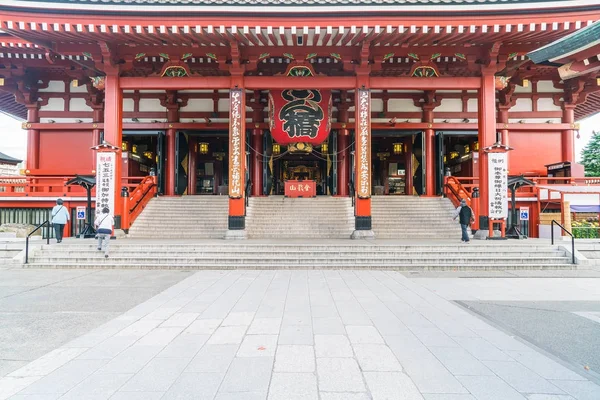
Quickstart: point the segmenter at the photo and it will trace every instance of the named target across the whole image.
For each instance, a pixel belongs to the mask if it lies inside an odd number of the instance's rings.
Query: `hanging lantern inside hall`
[[[326,154],[328,151],[328,145],[327,143],[323,143],[320,148],[322,154]]]
[[[473,146],[473,150],[475,151],[479,151],[479,142],[474,142]]]
[[[280,144],[274,143],[272,147],[272,153],[273,155],[277,155],[280,154],[281,150]]]
[[[198,149],[199,153],[204,155],[209,153],[209,143],[204,142],[200,142],[199,144],[198,142]]]
[[[393,153],[396,154],[401,154],[404,152],[404,148],[403,143],[393,143]]]
[[[303,89],[290,89],[286,90],[270,91],[269,96],[269,109],[270,129],[273,139],[278,143],[282,145],[294,143],[308,143],[315,145],[323,143],[327,138],[331,129],[332,99],[331,90]]]

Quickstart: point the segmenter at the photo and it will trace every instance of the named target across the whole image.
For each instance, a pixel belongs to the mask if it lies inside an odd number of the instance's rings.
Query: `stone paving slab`
[[[120,316],[0,379],[0,399],[28,399],[135,400],[139,399],[286,400],[600,400],[600,386],[511,336],[500,331],[447,299],[451,290],[427,278],[410,279],[400,273],[380,271],[202,271],[194,274]],[[509,288],[495,287],[493,296],[530,296],[534,281]],[[553,288],[566,296],[576,288],[591,288],[590,284],[572,281]]]

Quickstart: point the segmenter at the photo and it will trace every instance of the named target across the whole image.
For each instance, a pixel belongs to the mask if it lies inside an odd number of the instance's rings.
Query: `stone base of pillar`
[[[359,239],[373,239],[375,238],[375,234],[373,230],[356,230],[352,233],[350,238],[354,240]]]
[[[225,241],[226,240],[243,240],[247,239],[247,234],[246,230],[234,230],[228,229],[230,230],[227,230],[224,236]]]

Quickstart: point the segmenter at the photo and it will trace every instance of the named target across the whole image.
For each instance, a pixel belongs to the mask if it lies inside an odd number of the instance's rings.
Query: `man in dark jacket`
[[[462,199],[460,203],[460,209],[458,213],[454,218],[455,220],[458,216],[461,227],[462,233],[461,241],[468,243],[470,241],[468,233],[468,228],[474,220],[474,215],[472,209],[467,205],[466,200]]]

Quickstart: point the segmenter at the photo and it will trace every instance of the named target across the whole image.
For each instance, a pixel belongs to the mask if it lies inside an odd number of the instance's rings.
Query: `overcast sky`
[[[0,113],[0,152],[4,153],[10,156],[21,159],[25,159],[26,153],[26,131],[21,129],[21,122],[7,115]],[[596,114],[595,116],[581,121],[580,139],[575,139],[576,161],[581,160],[581,152],[591,137],[593,130],[600,131],[600,114]],[[556,160],[557,163],[562,160]]]

